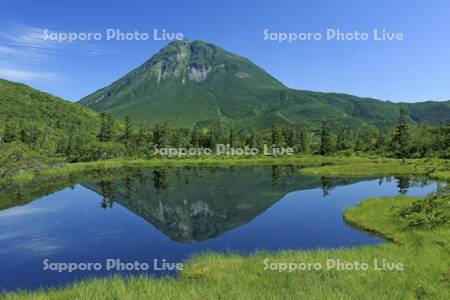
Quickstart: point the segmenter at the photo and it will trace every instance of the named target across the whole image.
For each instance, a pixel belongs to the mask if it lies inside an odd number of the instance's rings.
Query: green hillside
[[[87,137],[95,135],[99,132],[100,121],[98,114],[87,108],[37,90],[23,84],[0,79],[0,135],[4,141],[13,140],[19,140],[28,144],[44,149],[51,150],[55,150],[59,141],[67,138],[70,131],[81,133]]]
[[[207,124],[219,122],[229,122],[241,127],[267,128],[273,123],[284,125],[298,125],[315,128],[323,120],[351,126],[371,125],[387,127],[395,125],[400,107],[406,108],[411,114],[411,122],[431,124],[450,124],[450,102],[426,102],[415,104],[397,104],[390,102],[357,97],[344,94],[311,92],[289,89],[251,61],[226,51],[218,46],[199,41],[191,42],[184,40],[170,43],[142,65],[108,86],[80,100],[81,104],[98,111],[111,113],[115,116],[121,118],[128,116],[142,124],[151,125],[167,122],[170,128],[193,127],[196,123]]]

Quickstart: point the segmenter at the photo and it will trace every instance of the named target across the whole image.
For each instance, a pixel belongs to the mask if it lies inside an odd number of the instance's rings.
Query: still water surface
[[[24,205],[0,210],[0,290],[30,289],[55,286],[92,276],[104,276],[113,273],[106,270],[106,259],[119,259],[123,262],[142,262],[150,264],[150,271],[118,271],[123,275],[146,273],[158,276],[174,273],[153,270],[154,261],[181,262],[192,255],[206,251],[251,253],[258,250],[305,249],[349,247],[383,242],[379,238],[348,226],[342,219],[343,212],[366,198],[404,193],[411,195],[424,195],[436,189],[436,184],[422,180],[417,181],[406,178],[365,178],[359,179],[300,176],[297,168],[288,166],[188,167],[146,169],[121,175],[109,180],[90,180],[34,200]],[[43,270],[45,258],[50,262],[99,262],[104,267],[99,271],[62,272]]]

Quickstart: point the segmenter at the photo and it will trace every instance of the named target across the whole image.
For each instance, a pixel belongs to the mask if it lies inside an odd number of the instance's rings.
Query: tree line
[[[320,128],[309,130],[293,126],[281,126],[274,124],[268,129],[263,130],[253,129],[238,129],[232,126],[218,125],[205,127],[198,124],[191,129],[170,129],[167,124],[157,125],[152,128],[135,125],[128,116],[122,122],[115,119],[109,114],[101,113],[99,124],[92,134],[78,131],[76,126],[70,126],[64,134],[53,135],[54,131],[47,129],[38,132],[30,128],[18,128],[11,118],[6,118],[0,142],[0,156],[6,157],[15,151],[24,156],[35,156],[41,158],[64,160],[70,162],[91,161],[121,157],[140,158],[153,158],[155,147],[198,148],[215,148],[216,144],[228,144],[232,147],[253,147],[261,149],[264,144],[279,147],[292,147],[297,154],[341,155],[346,156],[355,155],[374,155],[403,158],[414,158],[429,157],[450,158],[450,125],[433,126],[427,125],[414,125],[408,122],[408,115],[402,109],[399,114],[397,125],[393,128],[385,129],[368,126],[356,128],[322,122]]]

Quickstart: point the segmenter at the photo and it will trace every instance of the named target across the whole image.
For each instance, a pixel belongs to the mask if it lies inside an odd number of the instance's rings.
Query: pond
[[[236,166],[232,167],[178,167],[135,170],[118,174],[107,179],[90,179],[61,189],[46,196],[33,196],[22,205],[0,210],[0,290],[14,290],[20,288],[31,289],[56,286],[91,276],[104,276],[116,273],[124,275],[150,274],[156,276],[173,275],[172,263],[179,263],[193,255],[207,251],[250,253],[256,251],[266,251],[350,247],[384,242],[379,238],[351,227],[342,220],[343,212],[366,198],[404,193],[411,195],[424,195],[436,189],[435,183],[407,178],[332,178],[312,176],[301,176],[298,169],[292,166]],[[96,269],[68,271],[60,269],[71,262],[81,268],[88,263],[97,263]],[[107,266],[107,262],[118,260],[122,263],[143,263],[141,270],[127,270],[127,265]],[[146,263],[149,270],[143,270]],[[24,196],[16,195],[19,200]]]

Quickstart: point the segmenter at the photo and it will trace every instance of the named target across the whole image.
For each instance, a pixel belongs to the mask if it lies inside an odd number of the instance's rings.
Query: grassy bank
[[[126,160],[122,159],[77,163],[63,163],[55,164],[39,170],[30,170],[19,173],[9,180],[0,182],[0,210],[20,205],[23,205],[35,199],[55,192],[64,188],[88,180],[101,179],[103,180],[138,170],[142,168],[159,167],[198,166],[221,166],[244,165],[296,165],[301,167],[316,166],[327,164],[338,164],[359,163],[373,161],[373,158],[357,157],[332,157],[310,156],[284,157],[270,157],[266,156],[248,157],[226,157],[201,157],[194,159],[162,159],[140,160]]]
[[[440,171],[430,174],[431,178],[439,179],[443,180],[450,181],[450,171]]]
[[[354,157],[327,157],[308,155],[304,156],[285,157],[256,156],[250,157],[206,157],[179,159],[162,159],[134,160],[119,159],[89,162],[75,163],[64,163],[51,166],[39,171],[31,170],[20,173],[11,178],[13,182],[24,182],[31,181],[37,177],[50,177],[59,176],[97,169],[115,169],[135,167],[140,168],[162,166],[181,166],[204,165],[218,166],[239,165],[261,165],[284,164],[293,164],[305,167],[317,166],[331,164],[341,164],[360,163],[373,161],[388,162],[396,160],[382,158]]]
[[[312,155],[304,155],[306,156],[282,157],[257,156],[255,157],[206,157],[182,159],[168,159],[130,160],[120,159],[100,161],[76,163],[65,163],[54,165],[38,171],[34,170],[27,171],[17,174],[12,178],[12,182],[19,182],[23,183],[32,181],[39,177],[44,178],[49,178],[74,174],[91,170],[102,169],[139,168],[163,166],[182,166],[203,165],[218,166],[241,165],[272,165],[274,164],[297,165],[303,168],[302,173],[306,175],[331,176],[376,176],[399,175],[426,175],[437,179],[450,180],[450,163],[444,160],[436,159],[420,159],[410,160],[406,163],[402,163],[397,159],[374,157],[327,157]]]
[[[344,176],[348,177],[373,176],[404,175],[425,175],[435,179],[448,180],[450,179],[450,164],[448,161],[440,160],[417,160],[410,160],[404,163],[398,160],[392,161],[385,160],[381,161],[377,161],[353,163],[346,164],[346,163],[321,166],[306,167],[301,170],[301,173],[306,175],[329,176]]]
[[[194,299],[298,299],[349,299],[449,299],[450,295],[449,285],[450,247],[450,227],[447,223],[433,228],[423,227],[410,227],[407,222],[399,216],[400,209],[408,206],[416,199],[405,196],[397,197],[370,199],[347,211],[344,217],[348,222],[386,237],[396,242],[373,246],[332,250],[304,251],[285,251],[274,253],[259,253],[248,256],[209,254],[194,258],[187,265],[178,278],[156,279],[145,277],[137,277],[126,280],[119,277],[83,281],[64,288],[33,293],[22,292],[4,295],[4,299]],[[265,266],[270,263],[321,263],[321,270],[292,271],[265,270]],[[368,264],[368,270],[345,270],[327,269],[327,262],[331,260],[347,263],[359,262]],[[405,270],[374,270],[374,260],[378,260],[377,266],[381,267],[383,261],[402,264]]]
[[[150,167],[204,166],[262,165],[296,165],[307,173],[311,169],[320,171],[312,175],[326,176],[323,171],[331,168],[354,170],[361,169],[368,170],[367,165],[376,165],[379,173],[367,172],[367,176],[388,175],[390,169],[398,170],[398,160],[393,159],[370,157],[325,157],[308,155],[310,156],[276,157],[259,156],[255,157],[202,157],[194,159],[162,159],[140,160],[112,160],[78,163],[61,163],[52,165],[42,169],[25,171],[15,175],[11,180],[0,182],[0,209],[3,209],[25,204],[32,200],[52,193],[69,186],[74,185],[83,181],[96,178],[103,179],[112,177]],[[437,170],[437,166],[441,166],[439,170],[443,170],[444,162],[437,160],[419,160],[414,163],[419,165],[423,173],[429,172],[426,170]],[[438,175],[444,177],[446,171],[441,171]],[[405,168],[405,171],[412,172],[412,168]]]
[[[435,179],[446,181],[450,180],[450,167],[447,161],[434,159],[418,160],[410,160],[406,163],[402,163],[398,160],[385,158],[353,157],[298,156],[296,157],[212,157],[192,159],[163,159],[141,160],[112,160],[78,163],[66,163],[54,165],[40,170],[32,170],[21,172],[6,182],[0,182],[0,209],[3,209],[25,204],[32,200],[42,196],[50,194],[63,188],[90,179],[104,179],[143,168],[151,167],[204,166],[260,165],[296,165],[301,168],[300,172],[304,175],[350,177],[371,177],[395,175],[413,175],[428,176]]]

